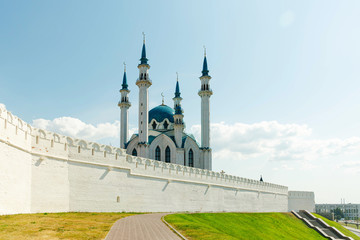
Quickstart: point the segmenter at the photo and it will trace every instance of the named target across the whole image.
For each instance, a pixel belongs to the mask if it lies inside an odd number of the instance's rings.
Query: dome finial
[[[145,44],[145,34],[146,33],[142,32],[143,38],[143,44]]]
[[[162,105],[166,105],[164,103],[164,97],[163,92],[161,93],[162,99]]]
[[[203,45],[204,51],[204,57],[206,57],[206,49],[205,45]]]
[[[177,78],[177,82],[178,80],[178,72],[176,72]]]
[[[126,72],[126,64],[127,63],[123,62],[124,68],[124,72]]]

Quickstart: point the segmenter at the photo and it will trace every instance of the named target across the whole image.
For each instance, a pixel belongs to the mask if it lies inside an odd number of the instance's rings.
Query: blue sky
[[[0,1],[0,100],[11,111],[26,121],[52,130],[114,145],[118,142],[117,137],[110,133],[118,125],[119,111],[117,104],[123,71],[123,62],[127,62],[127,74],[130,91],[130,100],[133,105],[130,109],[130,127],[135,131],[137,124],[137,106],[138,90],[135,83],[142,42],[142,31],[146,33],[147,53],[151,67],[150,76],[154,84],[150,89],[150,108],[161,104],[161,91],[165,96],[165,103],[171,106],[178,71],[188,132],[193,132],[197,137],[200,120],[200,99],[198,94],[203,55],[203,45],[206,45],[213,92],[211,100],[212,142],[214,153],[214,169],[249,178],[258,178],[261,173],[267,181],[286,185],[295,190],[314,190],[318,202],[339,202],[341,197],[353,202],[360,202],[360,193],[356,188],[355,181],[360,181],[360,114],[359,110],[360,96],[360,24],[360,1],[264,1],[76,1]],[[83,127],[89,127],[99,134],[85,135]],[[64,131],[64,116],[69,118],[65,122],[72,127]],[[221,142],[236,143],[232,147]]]

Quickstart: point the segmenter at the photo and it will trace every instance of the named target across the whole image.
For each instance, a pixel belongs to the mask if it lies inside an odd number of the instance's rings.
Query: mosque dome
[[[174,111],[171,107],[170,107],[166,105],[160,105],[154,108],[149,111],[149,124],[154,118],[157,122],[161,123],[164,119],[168,119],[171,123],[174,123],[174,117],[173,119]]]

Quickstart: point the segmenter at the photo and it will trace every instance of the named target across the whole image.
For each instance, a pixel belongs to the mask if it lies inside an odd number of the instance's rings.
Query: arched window
[[[137,156],[137,150],[134,148],[132,152],[132,156]]]
[[[153,129],[156,129],[157,124],[156,124],[155,120],[152,125]]]
[[[170,149],[168,145],[165,151],[165,162],[170,163]]]
[[[167,129],[169,124],[168,123],[166,120],[163,125],[165,130],[166,129]]]
[[[159,160],[161,160],[160,155],[161,157],[160,153],[160,149],[158,145],[155,150],[155,160],[161,161]]]
[[[189,166],[192,167],[194,167],[194,158],[193,151],[194,150],[190,149],[188,155]]]

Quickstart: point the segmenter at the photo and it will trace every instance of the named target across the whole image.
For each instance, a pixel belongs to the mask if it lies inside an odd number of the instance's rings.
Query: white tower
[[[180,95],[180,93],[181,95],[179,86],[178,77],[177,80],[175,92],[175,97],[173,98],[174,102],[174,112],[175,110],[174,119],[174,131],[175,141],[178,148],[181,148],[182,146],[182,136],[184,128],[183,115],[183,111],[181,107],[181,101],[182,99]]]
[[[121,95],[121,99],[118,104],[118,107],[119,105],[121,111],[120,116],[120,125],[121,123],[120,130],[120,148],[125,148],[125,145],[128,139],[128,110],[131,105],[130,101],[129,103],[128,94],[131,92],[128,89],[127,79],[126,74],[126,66],[124,62],[124,72],[123,79],[122,88],[120,91]]]
[[[205,49],[204,56],[202,75],[200,78],[201,82],[201,89],[198,93],[201,98],[201,140],[202,160],[203,168],[211,170],[212,168],[212,160],[210,144],[210,98],[213,93],[210,87],[209,80],[210,82],[211,76],[207,73],[209,73],[207,64],[206,53]]]
[[[139,77],[136,82],[136,84],[139,88],[139,129],[138,127],[139,133],[138,156],[143,157],[148,157],[148,122],[149,118],[148,114],[149,110],[148,89],[152,84],[151,80],[150,80],[148,71],[150,67],[147,62],[145,44],[145,34],[144,36],[141,59],[140,60],[140,64],[138,65],[139,73]]]

